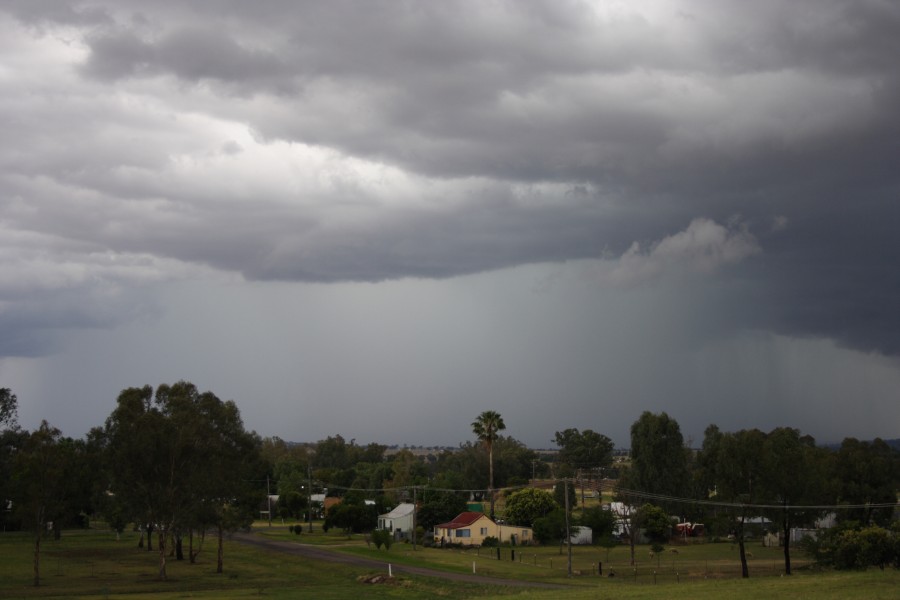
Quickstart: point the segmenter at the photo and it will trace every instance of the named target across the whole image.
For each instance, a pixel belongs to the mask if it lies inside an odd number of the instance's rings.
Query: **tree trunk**
[[[176,560],[180,561],[184,561],[183,544],[183,535],[179,532],[174,535],[175,543],[175,552]]]
[[[189,547],[188,552],[189,560],[190,564],[195,564],[195,557],[193,549],[193,531],[192,527],[189,531]]]
[[[165,537],[165,528],[161,527],[158,530],[158,539],[159,561],[159,572],[158,576],[160,580],[167,580],[166,565],[166,559],[165,546],[166,542]]]
[[[40,584],[39,568],[40,564],[40,553],[41,531],[42,523],[39,523],[37,527],[37,533],[35,539],[33,562],[34,587],[38,587]]]
[[[223,573],[223,528],[220,523],[218,527],[218,539],[217,562],[217,573]]]
[[[635,567],[635,537],[634,533],[629,533],[630,545],[630,566]]]
[[[749,578],[749,572],[745,548],[744,531],[743,525],[744,521],[743,515],[739,524],[738,537],[739,550],[742,572],[742,578]]]
[[[783,533],[784,539],[783,546],[785,570],[785,575],[791,575],[792,573],[791,569],[790,548],[790,519],[786,511],[783,520]]]
[[[202,551],[203,546],[205,539],[205,535],[206,531],[202,528],[199,532],[199,540],[198,545],[196,551],[191,551],[191,562],[194,563],[196,558]]]

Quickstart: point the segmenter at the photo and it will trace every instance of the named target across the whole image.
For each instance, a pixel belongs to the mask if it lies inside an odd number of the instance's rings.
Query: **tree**
[[[545,516],[539,518],[534,521],[533,529],[535,538],[541,544],[559,543],[565,540],[567,535],[566,518],[565,512],[561,509],[557,509],[552,511]]]
[[[458,492],[448,491],[434,491],[426,489],[423,495],[423,502],[417,513],[416,523],[428,530],[433,529],[436,525],[448,522],[467,509],[466,498]]]
[[[499,487],[526,484],[530,481],[533,469],[538,458],[537,453],[529,448],[522,442],[510,436],[498,435],[493,444],[493,449],[496,456],[494,462],[494,484]]]
[[[871,442],[860,441],[854,438],[846,438],[842,443],[834,458],[835,464],[835,478],[839,503],[867,506],[859,509],[848,509],[840,511],[843,519],[858,521],[864,525],[876,525],[889,526],[893,516],[893,505],[896,501],[900,479],[900,454],[878,437]],[[877,507],[870,505],[882,505]]]
[[[483,411],[472,424],[473,432],[477,437],[485,446],[488,452],[489,460],[489,487],[488,491],[490,498],[490,517],[493,519],[495,515],[494,506],[494,494],[493,457],[493,444],[497,437],[498,433],[506,428],[505,424],[500,414],[494,411]]]
[[[765,479],[769,503],[778,504],[782,508],[765,511],[774,521],[781,524],[785,573],[791,576],[790,532],[793,527],[800,524],[809,524],[822,512],[814,510],[800,510],[789,507],[803,505],[820,505],[828,503],[825,490],[825,457],[821,449],[816,448],[814,439],[809,436],[801,436],[799,430],[791,428],[777,428],[767,434],[764,447]]]
[[[17,396],[11,392],[10,388],[0,388],[0,426],[7,427],[14,427],[17,419]]]
[[[651,494],[675,497],[684,497],[689,487],[689,481],[687,469],[687,453],[678,423],[664,412],[656,415],[647,411],[631,426],[631,470],[629,484],[634,490]]]
[[[308,499],[307,495],[294,491],[290,491],[286,493],[279,494],[278,503],[278,512],[282,518],[299,519],[305,518],[306,513],[308,506]]]
[[[209,506],[218,535],[217,558],[217,573],[223,572],[223,532],[232,531],[248,526],[252,523],[255,511],[263,495],[261,490],[252,484],[253,476],[263,468],[260,450],[261,442],[256,434],[245,431],[238,408],[233,401],[222,401],[209,391],[199,395],[190,410],[196,414],[198,425],[195,431],[197,444],[204,445],[209,456],[214,458],[196,472],[193,495],[195,506]]]
[[[408,488],[413,485],[427,483],[428,469],[421,459],[408,449],[402,449],[393,456],[390,465],[390,479],[384,482],[384,487],[389,489],[394,488]],[[392,495],[392,500],[397,503],[401,498],[394,492]]]
[[[534,488],[525,488],[510,494],[506,501],[504,517],[509,524],[531,527],[538,518],[545,516],[554,510],[559,509],[559,505],[550,492]]]
[[[570,514],[577,506],[577,497],[574,483],[570,480],[566,479],[566,480],[559,481],[555,484],[554,489],[553,496],[560,507],[568,507]]]
[[[763,459],[764,454],[765,436],[760,430],[752,429],[722,435],[718,442],[718,450],[715,471],[716,489],[719,497],[738,506],[728,511],[736,523],[735,538],[738,544],[743,578],[749,578],[745,544],[745,520],[749,516],[747,507],[754,504],[760,496],[764,496],[766,471]]]
[[[634,517],[637,526],[642,529],[649,539],[655,543],[660,543],[667,542],[671,536],[672,524],[672,520],[661,507],[646,503],[636,513]]]
[[[332,527],[343,529],[347,534],[369,532],[377,527],[378,511],[374,506],[370,506],[350,500],[346,500],[329,508],[324,525],[326,531]]]
[[[594,544],[601,544],[610,538],[615,528],[616,518],[611,510],[607,510],[599,506],[593,506],[583,510],[580,521],[582,526],[588,527],[592,530],[593,540]]]
[[[43,420],[39,428],[25,438],[23,445],[15,457],[13,472],[15,493],[13,501],[15,509],[26,525],[30,526],[34,536],[33,559],[33,578],[34,586],[40,586],[40,558],[41,540],[47,523],[53,515],[61,512],[65,503],[66,472],[69,462],[62,451],[60,443],[61,432]]]
[[[15,493],[12,484],[14,463],[14,459],[29,434],[13,423],[9,428],[0,429],[0,530],[10,530],[18,527],[17,519],[5,509]]]
[[[171,534],[195,527],[216,526],[221,547],[222,532],[246,522],[257,502],[250,480],[253,474],[264,467],[258,462],[260,442],[255,434],[245,432],[236,405],[232,402],[223,402],[210,392],[200,394],[192,383],[181,381],[171,385],[160,385],[154,394],[151,387],[129,388],[120,393],[116,407],[106,422],[107,450],[114,459],[110,461],[112,491],[145,523],[154,524],[158,533],[159,579],[166,579],[166,543]]]
[[[560,449],[558,454],[561,470],[558,475],[564,477],[570,477],[582,472],[587,472],[588,480],[592,482],[595,473],[599,468],[609,467],[612,463],[612,452],[614,447],[612,441],[607,437],[588,429],[580,432],[574,427],[555,433],[555,443]],[[585,506],[584,487],[582,482],[582,510]]]

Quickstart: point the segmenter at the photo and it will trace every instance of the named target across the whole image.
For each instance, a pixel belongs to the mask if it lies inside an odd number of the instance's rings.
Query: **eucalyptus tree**
[[[12,492],[11,485],[13,457],[22,444],[22,440],[27,433],[21,430],[16,423],[17,409],[17,396],[8,388],[0,388],[0,506],[5,507],[11,498]],[[0,524],[6,529],[6,523],[10,516],[6,510],[0,510]]]
[[[245,432],[236,405],[232,402],[223,402],[210,392],[200,393],[192,383],[181,381],[171,385],[159,385],[155,394],[150,386],[126,389],[120,393],[116,407],[106,422],[107,450],[110,454],[111,491],[147,523],[155,524],[158,532],[159,578],[166,579],[166,554],[168,538],[173,532],[198,526],[213,525],[218,529],[221,549],[222,531],[246,521],[246,510],[241,514],[237,507],[252,503],[252,471],[265,468],[257,461],[260,443],[256,435]],[[235,519],[236,512],[245,516]]]
[[[169,395],[165,389],[155,399],[152,387],[148,385],[141,388],[127,388],[119,394],[116,407],[106,421],[107,448],[110,455],[111,492],[121,499],[142,522],[148,524],[148,541],[154,526],[158,532],[159,578],[166,579],[166,540],[178,516],[187,512],[184,505],[185,493],[191,484],[189,468],[198,462],[196,451],[187,441],[192,437],[186,432],[192,425],[188,422],[177,424],[170,416]]]
[[[865,508],[845,509],[839,513],[843,520],[855,520],[864,525],[878,525],[887,528],[892,521],[900,485],[900,452],[890,447],[886,442],[879,438],[872,441],[861,441],[854,438],[845,438],[833,458],[834,464],[834,483],[837,491],[839,504],[858,505]]]
[[[232,401],[222,401],[211,392],[206,392],[199,395],[191,409],[198,421],[195,431],[195,443],[205,446],[207,455],[211,458],[202,469],[196,470],[195,488],[192,495],[196,507],[210,517],[217,532],[217,573],[223,573],[224,533],[248,526],[252,523],[254,513],[263,497],[263,489],[254,482],[255,475],[265,469],[260,450],[262,441],[255,433],[246,431],[236,404]]]
[[[17,396],[8,388],[0,388],[0,426],[9,427],[14,426],[17,418]]]
[[[592,482],[596,470],[602,468],[609,467],[612,463],[613,442],[606,436],[588,429],[581,431],[575,428],[570,428],[555,432],[554,442],[560,448],[558,457],[562,467],[561,476],[568,477],[585,470],[588,474],[588,480]],[[582,483],[582,511],[585,507],[584,487]]]
[[[655,414],[645,411],[631,427],[631,467],[627,484],[635,490],[656,496],[685,497],[690,486],[687,467],[687,451],[678,422],[665,413]],[[672,502],[653,500],[671,511]]]
[[[15,454],[12,471],[13,487],[13,508],[24,524],[31,529],[33,536],[33,586],[40,586],[40,562],[41,542],[48,521],[52,520],[53,516],[61,513],[66,502],[66,483],[67,468],[72,465],[61,443],[61,432],[43,420],[38,429],[22,438],[22,445]]]
[[[494,499],[493,448],[494,443],[500,431],[505,430],[506,427],[502,417],[498,412],[490,410],[482,412],[472,424],[473,432],[476,436],[485,446],[488,452],[489,464],[489,487],[488,491],[490,499],[490,516],[493,520],[495,514]]]
[[[790,531],[794,526],[810,524],[822,512],[812,509],[802,509],[797,507],[829,504],[830,500],[827,496],[826,483],[827,479],[825,450],[816,447],[814,438],[801,435],[798,429],[783,427],[775,429],[766,435],[763,453],[767,497],[767,503],[777,504],[781,508],[765,511],[775,521],[780,523],[782,532],[785,575],[791,575]]]
[[[743,578],[749,577],[749,572],[745,544],[745,525],[748,517],[757,516],[749,514],[753,505],[766,496],[767,469],[763,459],[766,440],[765,434],[756,429],[723,434],[717,441],[718,449],[716,458],[715,475],[717,498],[722,499],[732,504],[730,511],[735,527],[735,538],[738,544]]]

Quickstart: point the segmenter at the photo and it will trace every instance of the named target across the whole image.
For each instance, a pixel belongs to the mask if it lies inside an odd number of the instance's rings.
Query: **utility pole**
[[[412,524],[412,539],[413,551],[416,551],[416,537],[416,517],[417,495],[417,487],[413,485],[413,494],[414,492],[413,501]]]
[[[312,464],[308,463],[308,532],[312,534],[312,509],[311,498],[312,494],[311,477],[311,465]]]
[[[268,527],[272,527],[271,506],[270,480],[268,473],[266,478],[267,486],[267,504],[268,512],[267,510],[268,518]]]
[[[565,508],[565,525],[568,551],[567,570],[568,577],[572,577],[572,551],[571,544],[570,521],[570,507],[568,489],[568,480],[563,479],[564,488]]]

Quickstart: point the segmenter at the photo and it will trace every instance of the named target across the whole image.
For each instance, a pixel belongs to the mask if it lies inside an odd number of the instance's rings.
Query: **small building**
[[[408,537],[414,526],[415,505],[411,503],[402,503],[389,512],[378,516],[378,529],[384,530],[392,532],[395,538],[400,539]]]
[[[574,545],[591,545],[593,542],[592,530],[590,527],[582,526],[576,526],[571,528],[570,533],[570,543]]]
[[[533,543],[533,532],[531,528],[518,526],[498,524],[482,513],[471,511],[462,513],[449,522],[437,525],[434,531],[434,542],[439,542],[472,545],[482,545],[485,539],[489,537],[495,538],[502,543],[508,542],[516,545]]]

